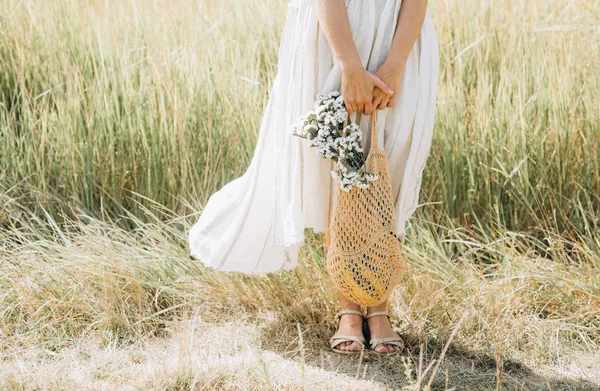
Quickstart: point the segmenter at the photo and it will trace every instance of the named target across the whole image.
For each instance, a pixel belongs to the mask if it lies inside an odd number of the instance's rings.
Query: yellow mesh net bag
[[[401,240],[396,233],[396,216],[391,188],[389,167],[386,152],[379,147],[376,123],[376,111],[371,116],[371,140],[369,152],[365,163],[367,171],[377,175],[379,179],[369,182],[367,189],[354,186],[348,191],[344,191],[338,185],[334,198],[335,202],[330,223],[330,242],[327,252],[327,266],[334,285],[349,299],[355,303],[366,306],[378,304],[388,298],[393,288],[400,280],[402,273],[401,250]]]

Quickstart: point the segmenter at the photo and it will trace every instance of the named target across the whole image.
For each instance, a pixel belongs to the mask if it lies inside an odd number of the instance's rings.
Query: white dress
[[[342,75],[340,66],[319,26],[313,0],[292,0],[288,5],[288,12],[280,44],[278,70],[263,116],[253,157],[245,173],[225,185],[210,197],[197,222],[188,233],[190,254],[208,266],[220,271],[235,271],[251,274],[262,274],[290,269],[298,265],[298,251],[305,241],[304,228],[312,228],[317,232],[324,232],[329,225],[337,182],[330,173],[334,166],[331,160],[318,155],[308,140],[292,135],[292,127],[301,115],[312,109],[317,94],[340,89]],[[402,85],[394,107],[377,112],[379,142],[388,155],[398,225],[397,234],[404,235],[406,221],[417,208],[422,174],[431,145],[439,67],[438,43],[428,10],[422,29],[407,62]],[[353,37],[363,64],[372,73],[384,62],[392,41],[402,0],[345,0]],[[369,116],[358,117],[363,133],[363,146],[368,154],[370,127]]]

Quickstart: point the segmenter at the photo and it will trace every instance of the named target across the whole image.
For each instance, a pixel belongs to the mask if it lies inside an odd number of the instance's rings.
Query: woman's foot
[[[370,307],[367,308],[367,322],[371,339],[375,338],[394,337],[400,338],[399,334],[393,330],[389,317],[384,315],[377,315],[369,317],[370,314],[381,311],[387,311],[387,301],[379,305]],[[371,348],[378,353],[383,353],[383,354],[396,352],[400,347],[393,344],[381,343]]]
[[[336,331],[335,335],[343,335],[362,336],[362,332],[363,316],[356,314],[343,314],[340,318],[338,330]],[[335,347],[341,350],[348,351],[355,351],[360,350],[363,348],[358,342],[352,341],[345,341],[340,343]],[[354,310],[356,309],[360,310],[359,306],[356,308],[345,308]],[[330,338],[329,343],[333,343],[333,338]]]

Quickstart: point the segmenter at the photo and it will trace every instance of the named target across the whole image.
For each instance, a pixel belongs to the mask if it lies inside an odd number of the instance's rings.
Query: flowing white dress
[[[253,157],[246,173],[225,185],[210,197],[197,222],[188,233],[190,254],[208,266],[220,271],[235,271],[251,274],[262,274],[294,268],[298,263],[298,251],[305,241],[304,228],[313,228],[315,232],[323,232],[328,228],[335,197],[335,187],[340,184],[331,177],[330,170],[334,169],[334,162],[317,154],[308,140],[292,135],[292,125],[298,122],[299,117],[312,109],[317,94],[340,89],[342,75],[340,66],[319,26],[313,0],[291,0],[288,5],[288,12],[280,44],[278,70],[262,120]],[[401,88],[395,107],[377,112],[379,143],[388,155],[398,225],[397,233],[403,236],[407,220],[417,208],[422,174],[431,145],[439,67],[438,43],[428,10],[419,36],[408,59]],[[373,72],[383,63],[391,45],[402,0],[345,0],[351,30],[361,59],[367,70]],[[353,118],[359,121],[363,132],[363,146],[368,154],[370,127],[369,116],[359,116]]]

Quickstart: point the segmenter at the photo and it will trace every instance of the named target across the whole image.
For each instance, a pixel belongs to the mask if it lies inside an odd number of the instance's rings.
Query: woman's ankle
[[[362,308],[359,304],[355,303],[348,299],[339,291],[338,292],[338,296],[340,301],[340,305],[343,310],[354,310],[361,311],[362,313]]]
[[[384,311],[388,311],[388,300],[385,301],[377,305],[367,307],[367,315],[374,312]]]

